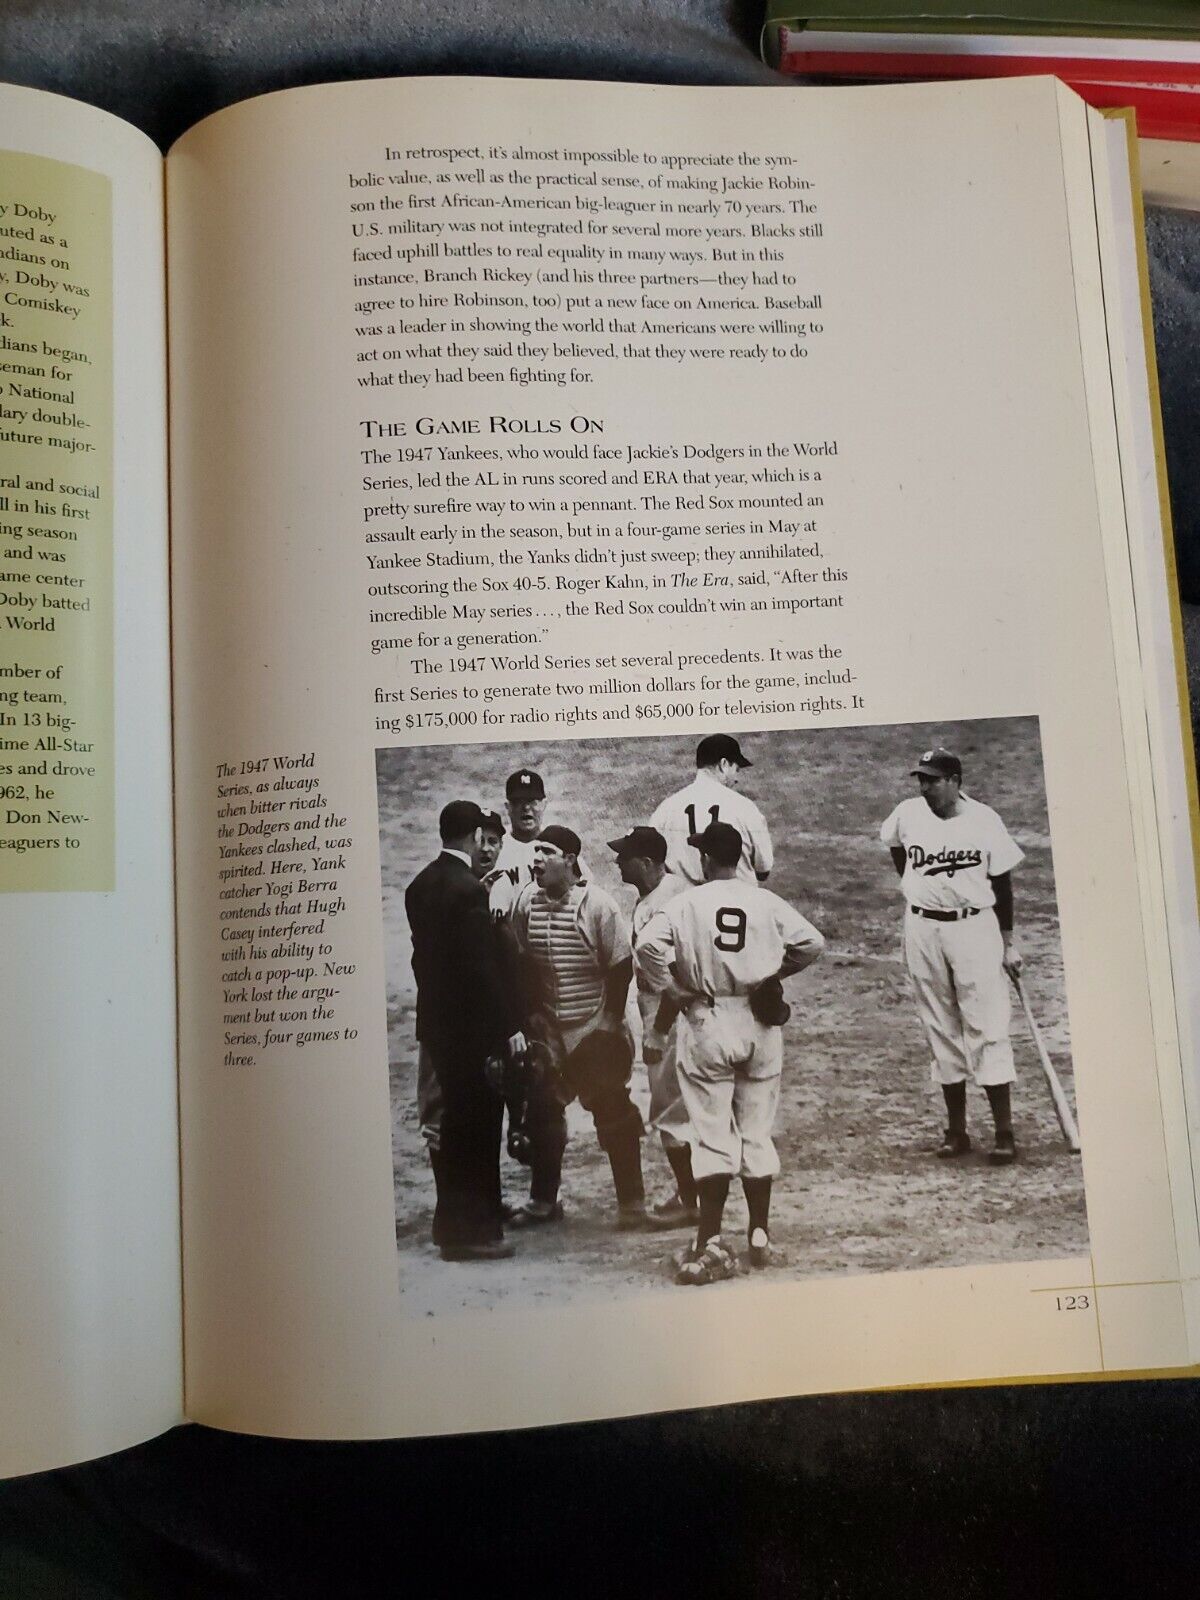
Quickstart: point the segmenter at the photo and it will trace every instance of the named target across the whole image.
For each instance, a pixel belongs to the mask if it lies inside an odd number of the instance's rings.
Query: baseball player
[[[504,843],[506,830],[502,819],[496,811],[484,811],[480,829],[480,841],[474,852],[474,873],[487,886],[487,881],[497,866]]]
[[[538,1088],[526,1115],[531,1171],[530,1199],[511,1220],[519,1228],[556,1221],[563,1215],[558,1196],[566,1134],[565,1106],[576,1097],[594,1119],[598,1141],[609,1158],[618,1205],[617,1227],[630,1230],[648,1224],[639,1150],[644,1124],[628,1093],[634,1051],[624,1012],[633,969],[628,933],[613,897],[582,879],[578,865],[582,843],[571,829],[553,825],[542,829],[537,839],[533,884],[522,890],[512,911],[511,927],[526,962],[531,996],[530,1032],[548,1049],[554,1069]]]
[[[677,1076],[676,1029],[673,1022],[662,1036],[654,1028],[661,998],[649,987],[638,960],[638,942],[654,914],[690,885],[665,867],[667,844],[662,834],[652,827],[638,826],[623,836],[608,842],[615,855],[622,880],[639,891],[631,922],[638,1005],[642,1021],[642,1051],[650,1089],[650,1123],[657,1131],[677,1185],[674,1194],[650,1208],[651,1225],[660,1228],[694,1226],[698,1220],[698,1200],[691,1162],[690,1127]]]
[[[736,876],[750,883],[765,881],[773,865],[773,849],[765,818],[751,799],[736,792],[742,771],[753,764],[742,754],[738,741],[729,735],[717,734],[700,739],[696,752],[696,779],[663,801],[651,817],[651,825],[666,837],[668,849],[666,864],[669,871],[695,885],[703,881],[700,855],[688,842],[714,822],[730,823],[742,835],[743,847]]]
[[[533,881],[534,845],[542,826],[546,805],[546,792],[541,775],[527,767],[510,774],[505,786],[506,806],[512,831],[505,837],[497,860],[485,880],[493,916],[508,917],[521,890]]]
[[[780,981],[812,964],[825,948],[821,932],[777,895],[738,876],[744,856],[744,838],[734,825],[717,820],[687,841],[700,855],[705,883],[679,895],[653,917],[638,944],[638,958],[648,984],[678,1006],[678,1073],[692,1129],[692,1164],[698,1190],[699,1222],[694,1244],[678,1267],[677,1283],[706,1285],[737,1270],[731,1255],[719,1238],[731,1177],[740,1174],[749,1212],[748,1241],[750,1266],[763,1267],[770,1262],[769,1213],[772,1182],[780,1167],[772,1131],[778,1105],[782,1064],[782,1025],[789,1015]]]
[[[994,1147],[988,1159],[995,1165],[1010,1165],[1016,1158],[1011,1109],[1011,1087],[1015,1074],[1009,1031],[1010,1013],[1009,978],[1019,975],[1022,961],[1014,941],[1011,872],[1024,857],[995,811],[963,794],[961,759],[941,746],[924,752],[913,769],[921,794],[900,803],[881,826],[880,839],[890,849],[905,900],[904,951],[919,1016],[931,1050],[933,1079],[941,1085],[949,1123],[937,1156],[948,1160],[964,1156],[972,1149],[966,1123],[966,1087],[968,1076],[985,1089],[994,1122]]]
[[[493,915],[498,918],[509,918],[521,890],[534,881],[535,845],[543,825],[548,802],[544,782],[539,773],[529,768],[522,768],[510,775],[505,786],[506,806],[512,830],[504,837],[500,855],[483,881],[488,890]],[[579,861],[580,876],[587,877],[585,864]]]

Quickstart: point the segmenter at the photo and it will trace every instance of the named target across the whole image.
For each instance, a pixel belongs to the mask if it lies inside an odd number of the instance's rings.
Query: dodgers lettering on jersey
[[[906,903],[930,909],[957,910],[973,907],[982,910],[992,907],[996,900],[989,879],[1010,871],[1025,858],[997,813],[988,806],[962,795],[959,815],[940,819],[920,795],[900,803],[882,825],[879,837],[888,848],[903,848],[907,859],[901,885]]]
[[[703,881],[700,853],[686,842],[690,835],[701,832],[713,821],[726,822],[737,828],[743,838],[743,853],[738,868],[738,879],[753,883],[773,867],[773,848],[765,819],[754,801],[699,771],[694,782],[663,800],[652,816],[651,825],[662,833],[667,842],[667,868],[696,886]]]
[[[779,971],[787,954],[807,965],[824,947],[824,937],[806,918],[771,891],[738,879],[715,879],[679,894],[649,920],[637,946],[637,959],[651,988],[665,988],[673,964],[680,986],[694,993],[717,997],[746,994]]]

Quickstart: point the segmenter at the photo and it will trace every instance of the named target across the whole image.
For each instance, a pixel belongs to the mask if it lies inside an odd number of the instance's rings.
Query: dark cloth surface
[[[1149,208],[1147,216],[1147,239],[1164,433],[1181,594],[1190,605],[1200,603],[1200,214]]]
[[[818,1397],[532,1432],[393,1443],[334,1445],[247,1439],[192,1427],[96,1463],[0,1485],[0,1596],[107,1600],[358,1597],[568,1596],[570,1600],[729,1600],[733,1597],[956,1597],[1179,1597],[1194,1593],[1200,1560],[1200,1384],[1180,1381]]]
[[[165,147],[201,117],[236,101],[299,84],[417,74],[465,74],[687,82],[781,82],[756,56],[763,7],[752,0],[491,0],[485,7],[463,0],[418,5],[414,0],[341,0],[336,6],[307,0],[0,0],[0,74],[9,80],[87,100],[136,124]]]

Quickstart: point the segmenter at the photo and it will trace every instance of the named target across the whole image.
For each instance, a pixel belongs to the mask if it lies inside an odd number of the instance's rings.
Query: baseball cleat
[[[684,1227],[694,1227],[698,1220],[698,1207],[688,1207],[677,1192],[668,1198],[659,1202],[651,1207],[648,1214],[650,1227],[656,1230],[666,1231]]]
[[[672,1254],[670,1261],[673,1274],[685,1265],[697,1260],[702,1253],[702,1249],[693,1241],[682,1249]]]
[[[562,1221],[564,1213],[561,1201],[549,1202],[530,1200],[514,1209],[508,1225],[516,1229],[530,1228]]]
[[[964,1132],[957,1132],[947,1129],[944,1134],[942,1143],[936,1153],[939,1159],[955,1159],[971,1153],[972,1145],[970,1136]]]
[[[762,1269],[772,1264],[774,1256],[767,1232],[764,1228],[754,1228],[749,1235],[747,1258],[749,1266],[754,1269]]]
[[[682,1261],[675,1274],[675,1283],[682,1286],[702,1286],[732,1278],[737,1275],[738,1269],[736,1258],[719,1238],[712,1238],[700,1253],[688,1252],[693,1258]]]
[[[996,1133],[994,1146],[988,1157],[989,1164],[996,1166],[1005,1166],[1014,1163],[1016,1159],[1016,1150],[1014,1136],[1011,1131]]]

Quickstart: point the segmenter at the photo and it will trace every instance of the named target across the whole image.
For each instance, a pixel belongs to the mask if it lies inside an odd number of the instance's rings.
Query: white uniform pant
[[[692,1167],[696,1180],[721,1175],[771,1179],[779,1172],[779,1158],[771,1136],[779,1101],[782,1060],[782,1028],[764,1026],[754,1018],[745,995],[692,1002],[677,1020],[679,1084],[691,1127]]]
[[[678,1148],[686,1146],[690,1143],[690,1121],[682,1090],[678,1069],[678,1030],[677,1025],[670,1030],[661,1062],[646,1065],[650,1094],[649,1112],[651,1125],[660,1135],[665,1146]]]
[[[690,1127],[678,1076],[678,1028],[674,1023],[667,1033],[662,1058],[655,1064],[645,1062],[650,1096],[649,1107],[649,1123],[660,1135],[665,1146],[679,1148],[689,1145]],[[639,993],[637,998],[642,1027],[643,1053],[658,1009],[660,997],[656,994]]]
[[[904,947],[918,1013],[932,1053],[932,1079],[939,1085],[962,1083],[969,1077],[982,1088],[1014,1082],[1015,1072],[1009,1032],[1011,1011],[1008,979],[1002,968],[1003,940],[996,917],[990,908],[974,916],[948,922],[916,916],[910,910],[905,918]]]

